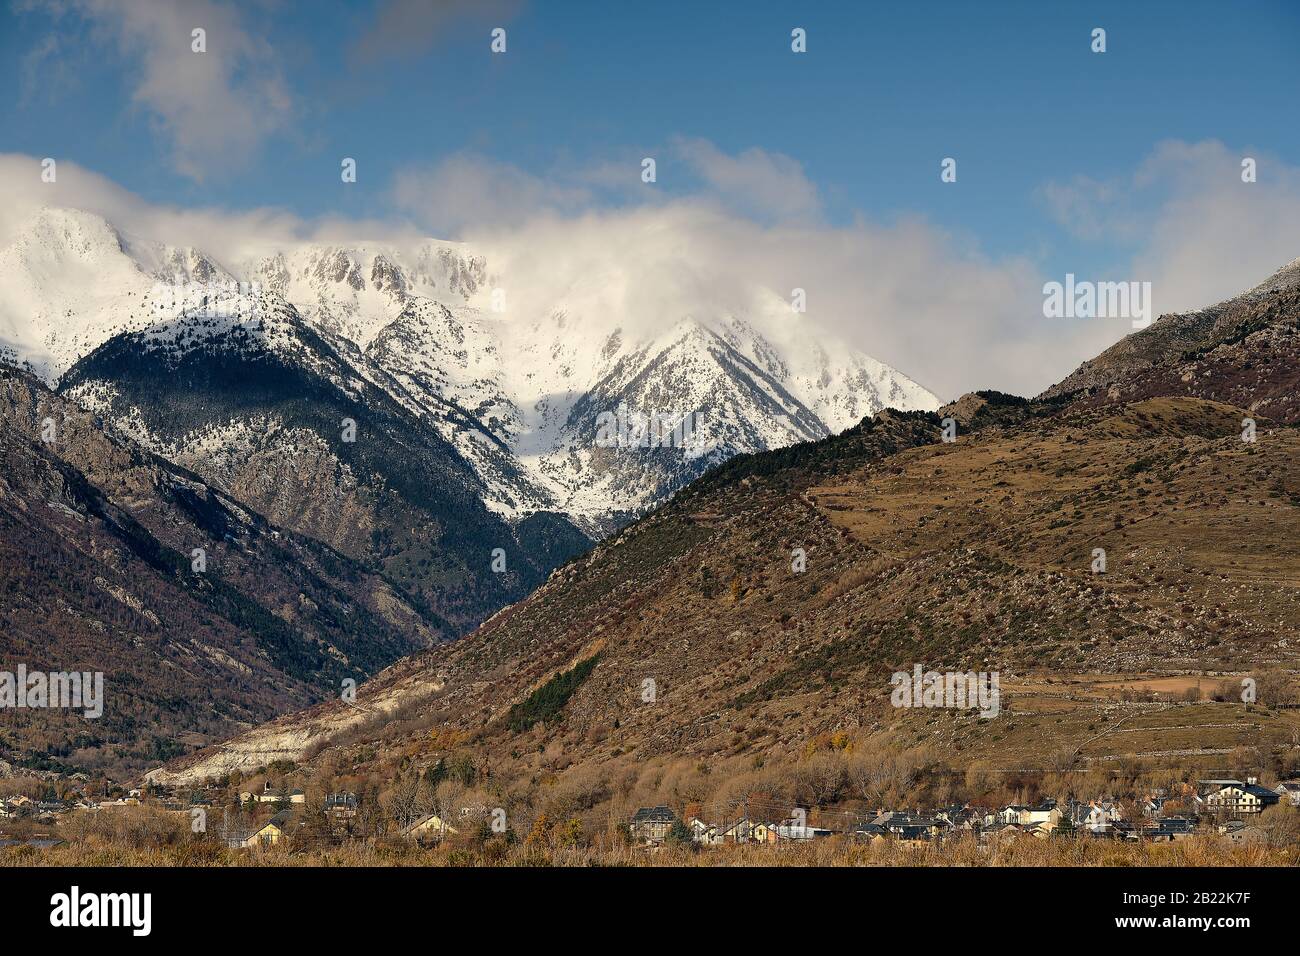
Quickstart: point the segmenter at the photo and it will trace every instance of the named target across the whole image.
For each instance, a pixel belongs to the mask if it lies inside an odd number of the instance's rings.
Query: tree
[[[477,776],[477,771],[472,755],[462,752],[454,755],[450,761],[447,768],[451,777],[463,786],[468,787],[473,785]]]
[[[1269,845],[1276,847],[1286,847],[1300,845],[1300,810],[1284,803],[1279,803],[1260,813],[1259,825],[1267,835]]]
[[[548,833],[550,822],[547,814],[543,811],[534,820],[529,833],[525,839],[525,847],[532,849],[545,849],[549,846]]]
[[[670,847],[689,848],[694,848],[691,830],[679,819],[675,819],[665,835],[665,845]]]
[[[1273,669],[1260,673],[1257,680],[1257,699],[1260,704],[1266,707],[1277,707],[1295,704],[1297,700],[1297,693],[1290,676],[1285,670]]]
[[[562,847],[577,847],[583,845],[585,839],[581,821],[575,817],[555,826],[553,833],[556,844]]]
[[[421,779],[416,773],[409,773],[402,776],[388,795],[388,804],[391,817],[399,829],[404,829],[415,822],[421,814],[422,796]]]
[[[426,770],[425,775],[425,780],[431,788],[436,788],[448,775],[448,771],[444,757],[439,757],[437,761]]]
[[[1055,829],[1055,835],[1062,838],[1073,838],[1077,836],[1077,830],[1071,818],[1070,809],[1068,806],[1061,810]]]

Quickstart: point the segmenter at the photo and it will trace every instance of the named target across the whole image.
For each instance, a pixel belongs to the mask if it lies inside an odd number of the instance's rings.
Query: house
[[[1070,821],[1076,829],[1094,832],[1103,832],[1111,830],[1123,817],[1121,808],[1111,801],[1094,801],[1087,804],[1071,803],[1068,808]]]
[[[724,825],[718,832],[718,843],[746,843],[750,841],[755,824],[747,818],[742,818],[729,824]]]
[[[1275,791],[1281,799],[1293,806],[1300,807],[1300,780],[1284,781],[1279,784]]]
[[[1041,802],[1037,806],[1022,808],[1018,822],[1023,826],[1029,827],[1046,826],[1049,830],[1055,828],[1062,814],[1055,801],[1049,799]]]
[[[1219,827],[1219,832],[1230,842],[1236,844],[1257,844],[1267,842],[1267,833],[1261,828],[1241,820],[1231,820]]]
[[[37,820],[48,823],[54,822],[56,816],[65,812],[67,808],[62,802],[56,801],[39,801],[32,806]]]
[[[358,801],[355,793],[347,792],[330,793],[325,797],[323,811],[327,816],[336,821],[342,821],[356,818],[358,807]]]
[[[439,841],[449,834],[455,834],[460,831],[450,825],[437,814],[429,813],[420,817],[412,823],[402,829],[402,835],[421,843]]]
[[[1030,808],[1022,805],[1009,805],[998,811],[997,816],[999,821],[1005,824],[1020,824],[1023,815],[1029,812]]]
[[[833,831],[823,828],[793,823],[784,823],[774,827],[777,840],[796,840],[800,841],[824,838],[832,835]]]
[[[691,832],[693,842],[703,845],[713,845],[721,842],[716,825],[709,824],[694,816],[687,824]]]
[[[872,821],[873,825],[881,827],[889,836],[901,842],[916,845],[938,838],[949,825],[947,821],[937,818],[895,811],[880,814]]]
[[[877,815],[872,822],[891,832],[898,832],[905,828],[911,828],[920,827],[936,834],[948,826],[947,821],[936,817],[931,817],[899,811],[889,811]]]
[[[1015,838],[1025,832],[1019,824],[999,821],[989,825],[979,832],[979,842],[985,846]]]
[[[1055,801],[1048,799],[1035,806],[1017,805],[1009,805],[1001,809],[997,815],[999,820],[1004,823],[1018,824],[1023,827],[1030,828],[1043,824],[1054,828],[1062,815],[1062,811],[1057,807]]]
[[[1232,778],[1198,780],[1194,802],[1198,808],[1208,808],[1207,803],[1208,797],[1227,787],[1244,787],[1246,783]]]
[[[1157,842],[1172,842],[1186,838],[1195,832],[1195,819],[1186,817],[1167,817],[1142,827],[1141,837]]]
[[[1258,814],[1268,807],[1278,803],[1282,797],[1275,791],[1258,785],[1255,777],[1249,777],[1244,784],[1234,781],[1206,793],[1203,798],[1206,809],[1213,813],[1235,816]]]
[[[281,789],[273,788],[269,781],[264,783],[263,789],[259,794],[248,791],[241,792],[240,801],[246,803],[250,801],[262,803],[273,803],[284,802],[292,804],[305,804],[305,793],[299,789]]]
[[[1168,796],[1151,796],[1144,800],[1141,806],[1142,811],[1145,816],[1153,818],[1157,818],[1161,816],[1164,807],[1168,800]]]
[[[917,824],[904,824],[890,830],[891,835],[900,845],[915,846],[923,846],[928,844],[937,837],[937,832],[928,826]]]
[[[996,819],[996,815],[988,811],[968,805],[962,806],[953,806],[942,809],[936,814],[937,818],[946,822],[951,828],[967,830],[978,829],[990,818]]]
[[[670,829],[677,819],[671,809],[666,806],[644,807],[637,810],[628,827],[633,839],[648,843],[662,843]]]
[[[778,826],[770,823],[761,822],[754,825],[750,831],[750,842],[763,843],[776,843],[780,837]]]
[[[288,831],[291,812],[286,810],[276,814],[260,827],[243,837],[239,845],[243,847],[268,846],[276,844]]]
[[[860,825],[853,830],[852,835],[855,839],[870,842],[887,839],[890,832],[881,826],[873,822]]]

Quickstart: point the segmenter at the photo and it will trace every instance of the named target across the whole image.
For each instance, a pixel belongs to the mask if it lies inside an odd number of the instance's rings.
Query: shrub
[[[540,722],[550,723],[559,719],[564,706],[583,681],[590,675],[599,658],[598,654],[579,663],[569,670],[557,674],[530,695],[522,702],[513,706],[507,716],[507,727],[516,732],[523,732]]]

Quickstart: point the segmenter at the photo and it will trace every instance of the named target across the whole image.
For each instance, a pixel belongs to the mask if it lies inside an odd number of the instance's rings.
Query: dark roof
[[[292,811],[286,810],[275,814],[263,826],[263,828],[268,825],[273,825],[281,829],[283,829],[292,816]]]
[[[928,827],[948,825],[947,821],[922,815],[918,813],[911,813],[904,811],[892,811],[876,818],[875,822],[890,828],[901,826],[924,826]]]
[[[1187,818],[1170,817],[1161,819],[1155,824],[1146,828],[1149,832],[1166,833],[1190,833],[1194,829],[1195,821]]]
[[[677,817],[668,806],[657,806],[652,808],[644,807],[637,810],[632,820],[633,823],[673,822]]]
[[[930,835],[929,827],[918,825],[905,825],[895,829],[896,834],[901,838],[910,839],[928,839]]]

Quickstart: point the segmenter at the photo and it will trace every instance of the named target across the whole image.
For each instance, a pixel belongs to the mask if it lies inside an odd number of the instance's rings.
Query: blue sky
[[[1022,256],[1043,274],[1130,271],[1158,241],[1161,227],[1207,168],[1233,178],[1237,156],[1260,156],[1260,185],[1293,176],[1300,151],[1300,3],[1278,2],[728,3],[618,4],[529,0],[321,2],[174,0],[164,29],[150,20],[150,0],[16,0],[0,17],[0,67],[7,96],[0,98],[0,152],[70,159],[154,203],[239,210],[270,206],[304,217],[394,218],[439,235],[456,235],[470,213],[421,199],[430,191],[422,175],[475,164],[490,166],[514,188],[485,187],[522,207],[540,204],[569,214],[643,203],[639,159],[657,157],[656,200],[721,192],[738,214],[762,221],[792,213],[771,195],[789,188],[814,191],[816,202],[794,210],[832,229],[863,221],[885,226],[920,219],[969,255],[997,261]],[[175,78],[175,64],[189,64],[189,23],[208,27],[208,73]],[[358,182],[340,184],[339,160],[357,158]],[[940,183],[939,162],[958,159],[958,183]],[[807,29],[808,53],[790,52],[790,29]],[[491,54],[489,30],[507,29],[507,53]],[[1093,27],[1108,31],[1104,55],[1089,50]]]
[[[265,139],[249,167],[211,171],[200,184],[175,172],[153,115],[131,101],[138,59],[93,36],[91,21],[74,14],[53,17],[44,7],[6,13],[0,39],[5,88],[26,94],[0,103],[7,148],[32,154],[72,157],[152,200],[242,206],[274,204],[305,215],[376,203],[397,168],[414,160],[426,162],[469,148],[505,162],[540,169],[571,159],[650,155],[673,136],[701,137],[732,153],[754,146],[791,156],[829,197],[833,216],[919,214],[975,232],[992,252],[1018,250],[1036,239],[1049,240],[1032,188],[1077,173],[1101,178],[1132,169],[1160,139],[1210,139],[1300,156],[1300,3],[1212,3],[698,3],[612,4],[577,2],[520,4],[518,14],[498,18],[507,31],[507,54],[490,55],[487,18],[453,19],[425,49],[393,50],[362,64],[352,54],[383,4],[331,1],[308,4],[244,4],[246,26],[273,45],[294,103],[295,122]],[[29,82],[24,63],[53,31],[69,49],[62,80]],[[362,164],[357,190],[337,190],[337,161],[346,154]],[[937,162],[947,155],[959,160],[959,189],[943,189],[937,178]],[[791,26],[808,29],[809,53],[798,57],[788,49]],[[1090,52],[1089,30],[1107,28],[1108,52]],[[663,190],[678,188],[669,166],[659,176]],[[216,34],[209,55],[221,55]]]

